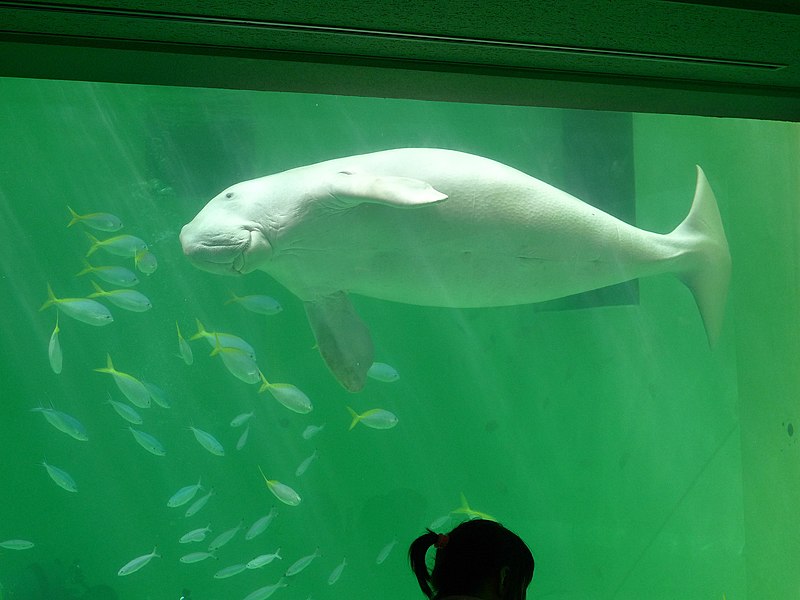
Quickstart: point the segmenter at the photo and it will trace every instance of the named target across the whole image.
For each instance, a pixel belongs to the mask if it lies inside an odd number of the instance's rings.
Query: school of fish
[[[139,273],[148,277],[156,271],[159,263],[146,242],[137,236],[116,233],[123,228],[122,220],[107,211],[81,214],[68,207],[71,219],[67,227],[81,226],[90,245],[76,277],[79,283],[88,280],[92,290],[79,297],[58,296],[48,283],[41,311],[55,307],[55,324],[47,344],[48,362],[55,376],[70,368],[69,343],[74,321],[98,327],[114,324],[113,309],[143,314],[155,308],[148,297],[134,288],[140,284]],[[176,564],[189,565],[210,559],[223,559],[212,578],[222,580],[284,561],[279,543],[269,552],[254,550],[248,555],[227,558],[224,547],[238,536],[249,542],[264,533],[280,512],[275,506],[250,522],[208,523],[201,527],[188,527],[173,545],[140,549],[140,555],[119,557],[117,576],[144,575],[153,559],[174,560]],[[291,383],[269,381],[259,366],[254,347],[237,334],[209,330],[198,318],[190,325],[183,314],[176,324],[176,357],[187,367],[194,365],[196,352],[204,352],[218,361],[234,386],[236,379],[248,385],[258,386],[254,399],[265,392],[289,411],[303,416],[314,411],[310,396]],[[107,392],[104,401],[122,420],[120,425],[143,451],[158,457],[169,456],[170,447],[149,431],[148,421],[154,406],[168,410],[173,406],[168,395],[159,385],[139,378],[136,365],[113,357],[114,349],[107,350],[105,363],[92,369],[107,379]],[[192,437],[199,447],[219,461],[230,454],[219,440],[226,428],[241,429],[235,451],[242,450],[247,443],[254,411],[234,415],[228,423],[181,423],[185,438]],[[259,464],[253,465],[253,475],[280,504],[292,508],[306,501],[306,491],[301,495],[294,487],[321,457],[316,448],[295,469],[293,482],[290,473],[266,473]],[[214,499],[215,488],[198,473],[195,481],[176,481],[174,492],[163,500],[165,512],[174,510],[190,520]],[[303,556],[287,556],[287,567],[277,569],[275,583],[252,590],[243,600],[264,600],[283,588],[323,554],[319,546]],[[50,428],[79,442],[93,443],[90,433],[78,418],[49,403],[30,407],[30,413],[39,413]],[[359,412],[348,406],[342,408],[342,429],[352,429],[359,425],[381,431],[397,426],[398,416],[384,408],[369,407]],[[70,455],[42,457],[41,466],[53,484],[72,494],[80,494],[83,482],[69,474],[75,465]],[[257,315],[277,315],[283,310],[279,302],[270,296],[232,294],[226,305],[234,305]],[[400,380],[399,372],[388,364],[375,362],[367,375],[378,382],[390,383]],[[349,564],[346,557],[336,557],[324,582],[332,586],[340,580]],[[17,551],[34,549],[35,544],[27,539],[13,538],[0,542],[0,548]],[[388,543],[376,551],[375,564],[383,564],[398,541],[387,533]],[[307,425],[301,437],[307,441],[323,433],[326,423]],[[132,260],[132,265],[115,264],[121,259]],[[195,334],[183,336],[194,325]],[[313,487],[309,485],[308,498],[313,498]]]

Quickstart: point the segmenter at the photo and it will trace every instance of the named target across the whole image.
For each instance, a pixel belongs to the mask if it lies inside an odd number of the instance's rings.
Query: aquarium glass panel
[[[798,433],[798,257],[800,126],[791,123],[319,95],[0,78],[0,458],[0,598],[5,599],[245,599],[423,598],[407,560],[408,545],[427,528],[443,533],[470,518],[494,518],[524,538],[536,559],[529,599],[786,599],[797,593]]]

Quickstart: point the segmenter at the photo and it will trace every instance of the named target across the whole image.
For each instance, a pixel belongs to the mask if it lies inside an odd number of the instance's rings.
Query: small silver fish
[[[136,253],[147,248],[147,244],[139,238],[131,235],[124,234],[101,240],[86,232],[86,234],[90,241],[91,245],[86,255],[87,258],[99,249],[103,249],[107,252],[115,255],[130,258],[135,257]]]
[[[248,439],[250,428],[248,424],[240,436],[237,442],[236,446],[236,450],[242,450],[246,443]]]
[[[223,579],[231,577],[242,572],[246,570],[246,564],[235,564],[220,570],[214,574],[213,578],[218,579]]]
[[[217,559],[213,553],[209,552],[194,552],[183,556],[179,559],[181,563],[190,564],[202,561],[211,558]]]
[[[123,309],[134,312],[144,312],[150,310],[152,306],[151,302],[145,295],[138,291],[133,289],[124,288],[107,291],[102,289],[95,281],[91,281],[96,292],[88,295],[88,298],[105,298],[110,302]]]
[[[268,514],[256,520],[250,527],[245,536],[245,540],[250,540],[264,532],[278,514],[277,508],[273,507]]]
[[[51,479],[59,486],[69,492],[77,493],[77,486],[73,478],[64,470],[49,464],[45,460],[42,463]]]
[[[39,407],[30,409],[35,412],[41,412],[48,422],[57,429],[69,435],[75,439],[81,441],[88,441],[88,436],[84,426],[75,418],[63,412],[50,408]]]
[[[214,493],[214,489],[212,487],[208,493],[204,496],[193,502],[185,512],[185,517],[189,518],[188,517],[192,516],[201,510],[207,503],[211,497]]]
[[[259,470],[261,473],[270,492],[280,501],[290,506],[298,506],[301,502],[301,497],[293,488],[277,480],[271,480],[267,478],[259,466]]]
[[[176,327],[177,331],[178,343],[179,355],[186,365],[190,365],[193,364],[193,353],[191,347],[181,334],[180,328],[176,320]]]
[[[77,223],[81,223],[98,231],[119,231],[122,227],[122,222],[119,217],[110,213],[87,213],[84,215],[80,215],[73,210],[70,206],[67,206],[71,220],[67,223],[67,227],[71,227]]]
[[[94,371],[111,375],[115,382],[118,388],[131,403],[140,408],[149,408],[151,403],[151,398],[150,393],[141,381],[127,373],[116,370],[113,364],[111,357],[107,353],[107,366],[103,368],[96,368]]]
[[[182,487],[171,496],[167,503],[168,507],[173,508],[181,506],[187,503],[194,498],[194,497],[201,488],[201,482],[199,479],[196,484],[194,484]]]
[[[318,458],[318,453],[316,448],[313,453],[303,461],[297,468],[295,474],[298,477],[302,476],[307,470],[311,463]]]
[[[309,566],[313,560],[322,555],[317,547],[313,553],[303,557],[294,562],[287,570],[285,574],[286,577],[290,577],[299,573]]]
[[[266,600],[278,590],[278,589],[286,587],[288,585],[283,577],[275,584],[262,587],[255,590],[246,596],[243,600]]]
[[[179,539],[179,543],[186,544],[184,543],[200,542],[204,540],[206,536],[211,530],[210,525],[202,528],[196,529],[186,533]]]
[[[242,413],[233,418],[229,425],[234,428],[239,427],[243,425],[252,418],[254,412],[250,412],[246,413]]]
[[[302,434],[302,437],[307,440],[310,439],[320,433],[324,428],[325,424],[319,425],[321,426],[310,425],[306,427]]]
[[[347,564],[346,558],[343,558],[342,562],[336,567],[333,570],[329,576],[327,581],[328,585],[334,585],[339,579],[343,571]]]
[[[241,521],[238,526],[230,529],[224,532],[219,535],[210,543],[208,548],[209,552],[213,552],[226,544],[231,541],[240,530],[243,524]]]
[[[133,424],[142,424],[143,420],[137,411],[125,403],[113,400],[108,393],[108,401],[120,417]]]
[[[399,380],[400,376],[397,370],[393,367],[385,363],[378,362],[374,362],[367,371],[367,376],[375,380],[388,383]]]
[[[260,371],[254,359],[246,352],[239,348],[233,347],[224,347],[219,342],[219,337],[217,336],[217,343],[210,356],[215,356],[219,355],[224,365],[229,372],[237,378],[246,383],[251,384],[258,383]]]
[[[19,539],[11,539],[0,542],[0,548],[3,548],[11,550],[22,550],[29,549],[34,547],[34,543],[27,540]]]
[[[376,564],[380,565],[386,560],[398,541],[397,539],[393,539],[381,549],[376,558]]]
[[[434,520],[427,528],[436,531],[445,528],[445,524],[449,523],[452,519],[452,517],[449,513]]]
[[[282,307],[279,302],[270,296],[260,295],[255,295],[239,296],[232,292],[232,297],[225,304],[235,303],[241,306],[251,312],[264,315],[274,315],[282,311]]]
[[[162,444],[158,440],[148,433],[128,427],[136,441],[147,451],[157,456],[165,456],[165,450]]]
[[[134,259],[135,268],[144,274],[149,275],[155,272],[158,267],[158,262],[155,255],[145,248],[136,252]]]
[[[238,348],[249,355],[255,362],[256,358],[255,351],[251,345],[241,338],[233,334],[218,332],[208,332],[202,323],[196,318],[197,332],[189,339],[191,341],[203,338],[208,342],[212,349],[217,345],[217,337],[222,347]]]
[[[368,410],[361,414],[356,413],[349,405],[347,409],[351,415],[352,421],[349,429],[353,429],[359,422],[366,426],[375,429],[389,429],[395,427],[398,423],[398,418],[392,413],[383,409],[374,409]]]
[[[118,570],[118,576],[123,576],[131,574],[142,568],[149,563],[152,558],[161,558],[157,553],[157,548],[154,548],[151,553],[134,558]]]
[[[171,405],[164,390],[152,383],[142,380],[142,383],[147,390],[152,401],[163,408],[170,409]]]
[[[67,206],[71,217],[70,221],[67,225],[68,228],[77,223],[81,223],[93,229],[106,232],[113,232],[117,231],[123,227],[122,221],[117,216],[110,213],[98,212],[80,215],[69,206]]]
[[[207,432],[196,428],[192,426],[188,427],[193,433],[198,443],[210,453],[219,456],[224,456],[225,454],[224,448],[218,440],[214,436]]]
[[[259,375],[262,382],[259,393],[268,390],[276,400],[290,410],[300,414],[307,414],[313,410],[313,406],[308,396],[295,386],[291,384],[283,383],[269,383],[265,378],[263,374],[259,370]]]
[[[51,306],[55,306],[62,312],[74,319],[95,326],[104,326],[113,322],[113,317],[107,308],[102,304],[94,300],[86,298],[57,298],[49,284],[47,285],[48,298],[39,310],[41,311]]]
[[[268,564],[277,559],[279,560],[283,558],[280,555],[280,547],[274,553],[261,555],[258,556],[249,561],[246,565],[246,568],[251,569],[255,569],[260,568]]]
[[[123,287],[132,287],[138,284],[139,281],[135,273],[124,267],[118,266],[96,266],[83,259],[84,269],[77,273],[76,276],[81,276],[91,274],[97,277],[103,281],[112,285]]]
[[[50,338],[48,346],[48,356],[51,367],[54,373],[59,374],[61,373],[63,364],[63,356],[59,339],[59,334],[60,330],[58,320],[58,313],[57,315],[56,323]]]

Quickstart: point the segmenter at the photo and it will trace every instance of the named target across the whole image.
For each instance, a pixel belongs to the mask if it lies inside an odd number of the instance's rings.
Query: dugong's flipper
[[[330,191],[333,196],[340,200],[344,200],[354,204],[365,202],[383,204],[399,208],[412,208],[423,207],[445,200],[449,197],[435,189],[428,183],[422,180],[404,177],[384,176],[375,176],[365,173],[355,173],[347,171],[341,171],[331,182]]]
[[[373,347],[369,329],[357,314],[345,292],[339,292],[313,301],[305,302],[307,317],[314,333],[319,350],[328,367],[339,382],[348,390],[352,392],[360,391],[365,384],[367,371],[373,363]]]

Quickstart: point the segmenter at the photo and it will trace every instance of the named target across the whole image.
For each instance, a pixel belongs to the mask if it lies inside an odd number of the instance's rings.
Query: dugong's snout
[[[185,255],[197,268],[217,274],[237,275],[246,274],[255,270],[269,258],[272,249],[265,236],[257,227],[244,225],[229,229],[210,229],[198,226],[193,221],[183,227],[179,237]]]

